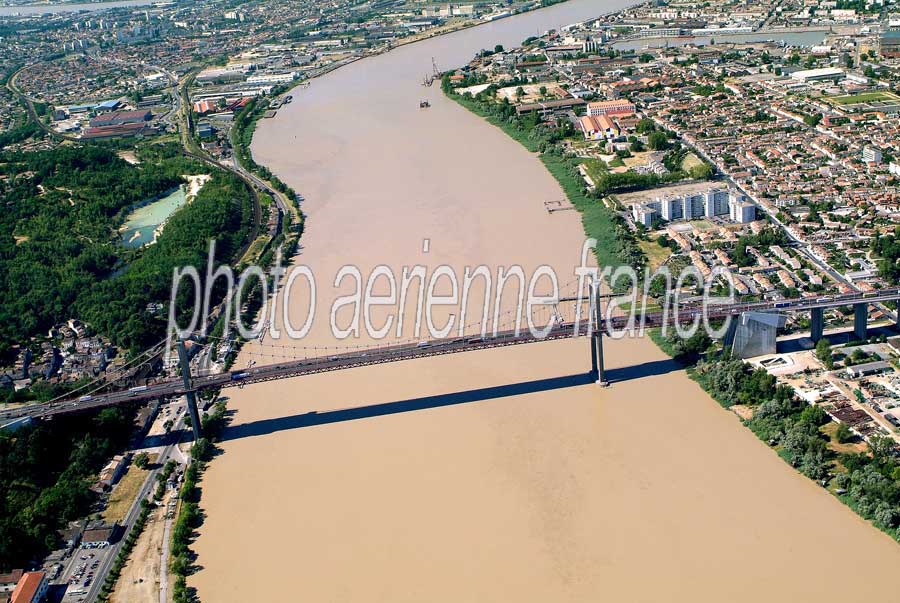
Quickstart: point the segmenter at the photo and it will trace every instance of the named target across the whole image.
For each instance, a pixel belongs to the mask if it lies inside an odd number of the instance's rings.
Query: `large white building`
[[[743,195],[734,195],[729,200],[729,216],[731,220],[736,223],[743,224],[749,223],[755,221],[756,217],[756,208],[754,204],[745,199]]]
[[[862,158],[864,162],[868,163],[881,164],[883,157],[881,152],[879,149],[869,146],[864,146],[862,154]]]
[[[285,73],[265,73],[251,76],[246,79],[247,84],[276,84],[289,83],[295,80],[299,76],[299,72],[289,72]]]
[[[823,81],[829,80],[836,81],[843,79],[846,75],[844,70],[840,68],[828,67],[816,69],[798,71],[791,73],[791,78],[800,82]]]
[[[719,188],[712,188],[704,192],[689,193],[684,195],[662,196],[647,202],[632,204],[632,214],[635,221],[649,227],[657,216],[666,221],[689,220],[719,216],[728,215],[735,221],[743,224],[744,220],[735,220],[732,208],[735,204],[739,205],[745,202],[744,196],[733,191]],[[741,217],[745,217],[745,213],[737,212]],[[752,217],[747,221],[753,221]]]

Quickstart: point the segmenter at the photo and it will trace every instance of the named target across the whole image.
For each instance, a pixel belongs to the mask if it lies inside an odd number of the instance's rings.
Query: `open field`
[[[149,469],[140,469],[132,463],[126,473],[116,485],[111,493],[108,505],[102,516],[106,522],[119,522],[124,518],[132,504],[137,493],[149,474]],[[150,464],[155,462],[157,455],[150,454]]]
[[[886,91],[861,92],[862,93],[831,97],[827,98],[830,103],[843,106],[871,102],[887,101],[894,102],[900,102],[900,97],[893,93]]]
[[[591,180],[596,183],[604,174],[608,172],[606,165],[602,160],[596,159],[587,159],[582,164],[586,173]]]
[[[688,172],[695,167],[699,167],[703,165],[703,161],[698,158],[693,152],[686,154],[682,161],[681,167],[684,171]]]
[[[835,436],[838,426],[837,422],[832,421],[820,428],[820,432],[829,437],[828,448],[839,454],[844,453],[858,453],[867,451],[867,446],[865,442],[858,439],[854,441],[843,443],[838,442]]]
[[[150,513],[145,528],[138,539],[121,574],[110,599],[111,603],[157,603],[159,599],[159,587],[161,575],[161,547],[169,544],[164,542],[165,506],[162,505]],[[168,592],[172,593],[171,584]]]
[[[632,156],[624,159],[624,163],[627,167],[632,168],[647,165],[653,154],[651,151],[644,151],[640,152],[632,152]]]
[[[717,225],[713,224],[710,220],[706,219],[701,219],[697,220],[693,220],[689,223],[695,231],[704,232],[719,228]]]
[[[712,181],[699,181],[697,182],[690,182],[678,183],[645,190],[623,193],[617,193],[617,198],[623,205],[627,207],[634,203],[638,203],[650,200],[663,195],[672,196],[682,195],[690,193],[704,192],[712,188],[721,187],[723,184]]]
[[[643,252],[647,256],[649,269],[653,272],[666,261],[672,253],[671,249],[667,247],[662,247],[654,241],[645,241],[641,240],[638,244]]]

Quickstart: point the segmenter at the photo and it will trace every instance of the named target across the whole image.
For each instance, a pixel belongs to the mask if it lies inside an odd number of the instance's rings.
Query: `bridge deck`
[[[416,344],[387,345],[362,351],[347,352],[309,359],[294,360],[192,379],[193,391],[229,387],[332,371],[419,358],[585,336],[591,333],[593,325],[585,321],[577,326],[570,323],[554,326],[545,336],[535,336],[529,331],[505,330],[492,335],[451,338],[427,341]],[[42,404],[32,404],[0,411],[0,420],[10,420],[22,417],[39,418],[103,407],[129,401],[134,402],[184,395],[187,391],[180,379],[170,379],[146,386]],[[773,301],[708,306],[705,313],[710,320],[719,320],[748,311],[765,312],[795,312],[846,305],[894,301],[900,298],[900,287],[873,292]],[[604,320],[602,326],[605,332],[623,331],[690,323],[700,320],[704,310],[701,305],[688,305],[677,311],[636,312],[633,316],[613,316]],[[562,297],[560,301],[581,299]]]

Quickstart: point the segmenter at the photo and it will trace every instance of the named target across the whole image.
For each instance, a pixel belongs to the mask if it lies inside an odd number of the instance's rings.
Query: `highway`
[[[382,346],[310,358],[285,360],[284,362],[193,378],[191,390],[196,391],[245,385],[312,374],[441,355],[585,336],[590,334],[594,325],[586,321],[576,326],[571,323],[556,324],[545,336],[535,336],[528,330],[506,330],[484,336],[470,336]],[[180,378],[168,380],[124,390],[41,404],[32,404],[0,411],[0,420],[10,420],[23,417],[41,418],[104,407],[126,402],[138,402],[184,395],[186,390]],[[706,307],[706,314],[710,320],[722,319],[745,312],[799,312],[862,303],[878,303],[900,299],[900,287],[871,292],[802,298],[789,300],[713,305]],[[688,324],[702,318],[704,310],[701,305],[691,304],[675,309],[604,318],[601,327],[608,333],[678,324]],[[285,347],[284,355],[290,354],[290,347]]]

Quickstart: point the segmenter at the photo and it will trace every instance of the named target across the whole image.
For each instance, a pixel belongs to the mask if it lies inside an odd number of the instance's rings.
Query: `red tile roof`
[[[31,603],[36,600],[36,596],[40,589],[45,577],[45,572],[41,571],[37,572],[29,572],[24,574],[13,591],[11,596],[10,603]]]

